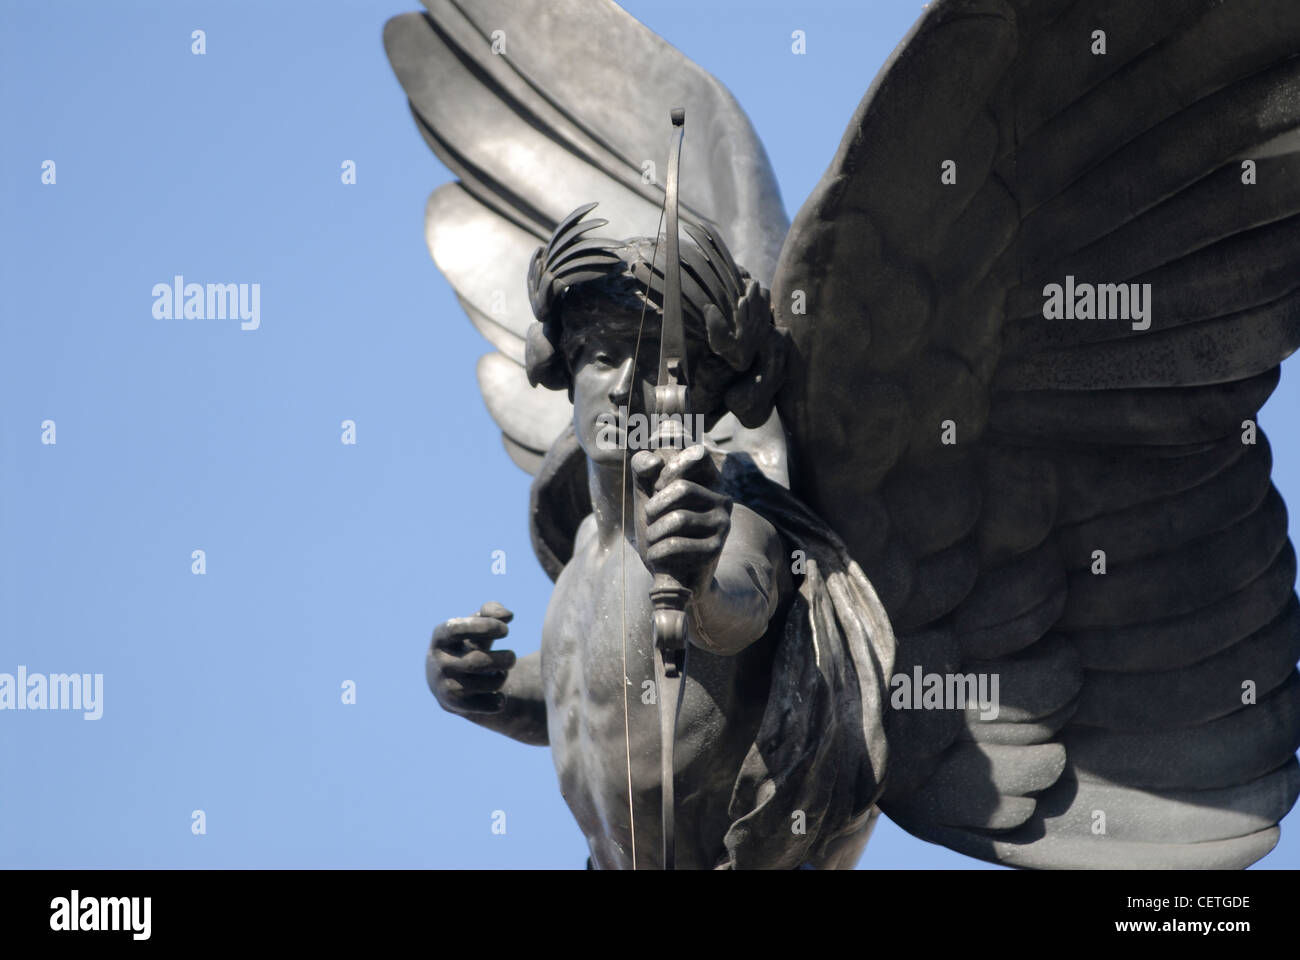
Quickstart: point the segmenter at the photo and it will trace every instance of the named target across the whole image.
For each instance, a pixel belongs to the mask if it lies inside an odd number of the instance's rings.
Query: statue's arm
[[[442,707],[475,723],[529,744],[548,745],[548,732],[540,666],[540,651],[517,660],[513,651],[492,649],[493,644],[507,635],[512,614],[498,603],[488,602],[473,616],[448,619],[435,629],[426,660],[426,676],[429,687]]]
[[[712,653],[725,656],[738,654],[765,634],[770,621],[792,589],[781,537],[767,519],[728,496],[713,458],[704,445],[696,444],[671,457],[643,449],[629,461],[640,488],[654,491],[642,507],[645,526],[644,542],[638,548],[652,573],[668,573],[692,592],[687,611],[691,621],[691,643]]]
[[[498,713],[478,713],[466,714],[467,718],[479,725],[530,745],[547,746],[549,742],[545,700],[541,680],[541,655],[539,651],[520,658],[508,673],[502,689],[505,702]]]
[[[694,600],[694,629],[692,637],[695,644],[718,655],[735,655],[763,636],[772,618],[793,587],[780,536],[768,521],[742,504],[732,506],[730,528],[710,583]]]

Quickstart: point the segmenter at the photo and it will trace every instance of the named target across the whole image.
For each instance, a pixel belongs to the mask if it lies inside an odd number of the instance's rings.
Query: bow
[[[678,182],[681,146],[684,133],[684,108],[674,108],[670,114],[673,127],[665,186],[666,254],[662,327],[660,337],[660,358],[650,445],[661,457],[660,476],[692,439],[686,428],[690,406],[686,348],[682,309],[678,217]],[[674,746],[686,667],[687,633],[685,610],[692,594],[670,571],[656,568],[650,594],[653,607],[655,685],[660,722],[663,847],[664,869],[675,869]],[[638,486],[637,536],[644,544],[643,501],[654,494],[652,477],[648,486]],[[635,832],[633,827],[633,862],[635,866]]]

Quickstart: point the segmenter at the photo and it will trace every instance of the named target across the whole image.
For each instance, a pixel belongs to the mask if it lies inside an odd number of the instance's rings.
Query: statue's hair
[[[548,243],[534,251],[528,274],[530,302],[537,321],[530,326],[526,343],[526,370],[531,384],[558,390],[571,390],[575,356],[589,330],[631,326],[628,332],[637,334],[642,313],[656,330],[662,320],[664,249],[657,251],[654,239],[641,237],[619,242],[583,235],[608,223],[605,219],[583,220],[597,204],[591,203],[577,208],[560,222]],[[774,326],[769,293],[736,264],[714,226],[682,220],[688,238],[680,240],[683,322],[687,339],[706,345],[709,357],[704,369],[695,372],[696,398],[716,397],[715,409],[699,410],[712,422],[730,409],[747,427],[759,427],[770,414],[784,368],[788,336]]]

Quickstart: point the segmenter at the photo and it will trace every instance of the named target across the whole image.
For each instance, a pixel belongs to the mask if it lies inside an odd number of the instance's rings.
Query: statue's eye
[[[603,366],[614,366],[614,361],[611,355],[604,351],[597,351],[593,358],[595,362]]]

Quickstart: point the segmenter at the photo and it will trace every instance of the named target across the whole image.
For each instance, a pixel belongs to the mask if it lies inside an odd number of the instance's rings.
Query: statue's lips
[[[629,425],[634,425],[642,420],[647,415],[635,412],[629,414],[626,410],[620,411],[616,409],[599,412],[592,417],[590,422],[593,429],[600,431],[613,432],[615,431],[621,435],[627,432]]]
[[[607,449],[626,450],[628,441],[628,433],[627,428],[608,425],[602,425],[598,423],[596,427],[598,440],[597,444],[600,449]]]

